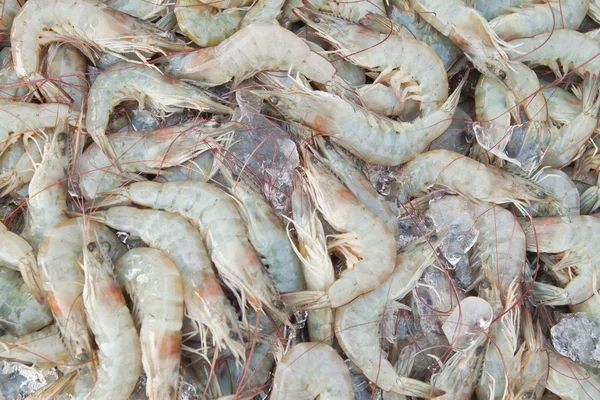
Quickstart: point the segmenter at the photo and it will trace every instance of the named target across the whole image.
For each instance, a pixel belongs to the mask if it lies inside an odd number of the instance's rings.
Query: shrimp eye
[[[490,285],[489,281],[485,280],[484,279],[481,283],[481,287],[484,289],[488,289],[490,286]]]
[[[90,356],[86,353],[82,353],[76,356],[76,357],[78,361],[83,362],[88,361],[89,357]]]
[[[321,22],[319,17],[317,16],[313,16],[311,17],[311,21],[313,21],[315,23],[319,23]]]
[[[507,75],[505,71],[501,70],[500,69],[499,74],[500,79],[504,81],[507,77]]]
[[[270,96],[269,101],[273,104],[275,105],[278,104],[279,100],[277,96]]]
[[[2,328],[0,328],[0,337],[6,335],[7,333],[6,329]]]
[[[95,242],[89,242],[87,246],[87,250],[91,252],[95,251],[96,247],[97,247]]]
[[[65,133],[61,133],[58,137],[58,140],[62,142],[62,141],[66,141],[67,139],[67,135]]]

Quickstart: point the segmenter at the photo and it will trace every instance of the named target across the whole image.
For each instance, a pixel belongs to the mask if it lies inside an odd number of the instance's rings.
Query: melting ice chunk
[[[560,322],[551,328],[552,341],[557,352],[577,362],[583,363],[596,368],[600,368],[600,327],[588,318],[585,313],[575,313],[564,317]]]

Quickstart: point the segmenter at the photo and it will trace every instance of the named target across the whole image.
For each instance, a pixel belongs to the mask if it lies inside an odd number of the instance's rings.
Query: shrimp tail
[[[35,259],[20,262],[20,271],[25,284],[36,301],[41,305],[44,305],[45,297],[42,290],[40,281],[38,275],[33,266],[36,265]]]
[[[456,88],[453,92],[441,106],[441,111],[445,112],[449,114],[454,114],[460,100],[460,96],[463,88],[467,81],[469,76],[468,71],[461,80]]]
[[[581,194],[580,201],[580,207],[582,215],[591,213],[599,207],[600,207],[600,187],[596,186],[592,186],[585,190],[583,194]]]
[[[78,374],[78,370],[74,370],[62,376],[58,379],[50,383],[31,394],[27,398],[31,400],[39,400],[55,398],[57,397],[68,387]]]
[[[114,162],[115,166],[119,169],[120,172],[123,172],[123,169],[118,160],[119,156],[116,152],[112,144],[104,134],[100,135],[93,135],[94,140],[98,145],[104,154],[108,157],[110,161]]]
[[[443,390],[426,383],[411,378],[399,377],[397,388],[393,388],[392,391],[401,394],[413,396],[421,398],[433,398],[444,395],[446,392]]]
[[[69,95],[61,88],[54,82],[50,81],[46,78],[39,74],[40,83],[36,83],[37,88],[44,98],[49,102],[56,103],[60,103],[70,105],[74,102]]]
[[[531,289],[531,293],[533,294],[535,300],[540,304],[554,306],[562,305],[566,305],[570,303],[568,293],[565,289],[557,287],[552,285],[546,284],[539,282],[534,282]]]
[[[582,103],[583,101],[583,113],[588,114],[597,115],[600,107],[600,76],[596,75],[586,74],[586,77],[584,81]]]
[[[332,306],[326,292],[320,291],[301,291],[299,292],[281,294],[282,301],[289,307],[305,310],[325,308]]]

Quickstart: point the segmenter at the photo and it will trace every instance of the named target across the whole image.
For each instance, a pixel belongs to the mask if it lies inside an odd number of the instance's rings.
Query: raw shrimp
[[[0,359],[6,359],[13,360],[25,363],[46,364],[58,365],[70,360],[70,356],[66,350],[57,327],[54,324],[37,331],[17,337],[13,337],[9,335],[4,335],[0,336]]]
[[[488,0],[464,0],[464,3],[470,7],[474,8],[482,14],[487,20],[491,20],[501,15],[506,13],[510,8],[515,7],[519,7],[524,4],[533,3],[537,0],[498,0],[492,2]]]
[[[291,348],[279,362],[276,367],[273,384],[273,389],[270,396],[270,400],[281,400],[301,398],[317,398],[321,400],[354,400],[354,389],[350,373],[346,364],[336,351],[328,345],[316,342],[306,342],[297,344]]]
[[[0,265],[19,271],[28,289],[37,302],[43,304],[43,296],[40,285],[38,273],[38,266],[34,249],[27,241],[17,234],[10,231],[4,224],[0,222],[0,243],[3,243],[0,247]]]
[[[50,308],[56,320],[67,348],[74,359],[82,362],[92,360],[94,355],[88,330],[84,307],[81,297],[84,283],[84,275],[80,265],[82,254],[82,218],[64,220],[49,228],[44,235],[38,251],[38,259],[40,280]],[[110,254],[113,260],[126,252],[125,247],[109,229],[102,225],[95,222],[89,222],[90,226],[94,229],[99,237],[110,246]]]
[[[216,46],[237,31],[243,18],[247,11],[239,8],[224,9],[222,10],[211,5],[207,5],[199,0],[177,0],[175,8],[175,14],[177,18],[177,23],[181,31],[196,44],[202,47]]]
[[[531,215],[536,217],[551,216],[557,216],[580,215],[580,195],[576,186],[566,173],[560,170],[544,168],[535,174],[535,180],[537,184],[543,188],[553,201],[542,203],[532,203],[530,209]]]
[[[600,377],[596,374],[588,371],[582,366],[568,358],[560,356],[551,349],[547,350],[549,358],[549,364],[550,366],[546,385],[546,389],[553,393],[557,394],[561,399],[578,400],[585,400],[597,398],[600,390]]]
[[[20,78],[37,86],[47,100],[62,103],[70,103],[70,98],[53,82],[47,81],[40,71],[40,54],[42,46],[57,41],[77,41],[79,48],[85,51],[86,56],[92,60],[91,49],[117,54],[134,53],[145,59],[141,54],[165,53],[165,51],[182,51],[189,48],[179,40],[168,41],[168,34],[149,24],[109,7],[99,0],[33,0],[27,2],[16,17],[11,30],[11,38],[12,52],[15,70]]]
[[[150,66],[133,66],[127,63],[117,63],[108,70],[97,76],[90,90],[88,98],[86,120],[86,130],[111,161],[116,161],[118,156],[105,135],[111,113],[114,107],[125,100],[132,99],[136,100],[142,105],[147,104],[152,105],[166,113],[178,111],[182,108],[190,108],[202,111],[210,111],[220,113],[233,113],[231,109],[212,100],[208,93],[196,87],[163,74]]]
[[[88,323],[98,346],[98,358],[97,375],[93,389],[87,398],[96,399],[128,398],[135,386],[141,371],[140,340],[133,320],[113,271],[113,266],[109,253],[112,249],[111,244],[98,234],[93,222],[83,221],[80,245],[83,253],[83,265],[84,281],[82,296]],[[135,306],[138,310],[146,305],[142,301],[140,305],[134,300]],[[165,281],[165,289],[173,282]],[[149,374],[148,384],[153,376]],[[140,267],[148,268],[147,264]],[[179,358],[179,352],[175,353]]]
[[[89,217],[117,230],[128,232],[134,237],[138,237],[150,246],[165,252],[173,261],[181,274],[186,312],[186,316],[194,322],[200,330],[201,336],[206,342],[206,329],[210,331],[215,344],[228,348],[235,357],[241,358],[245,355],[243,345],[237,340],[232,338],[232,334],[240,336],[236,312],[225,296],[213,271],[211,262],[199,232],[186,220],[181,216],[162,211],[137,209],[133,207],[112,207],[105,211],[96,211]],[[166,227],[163,229],[156,229],[156,227]]]
[[[142,363],[147,376],[146,393],[151,400],[175,399],[177,394],[181,353],[183,310],[183,291],[181,277],[176,266],[164,252],[156,249],[140,247],[130,250],[116,262],[115,268],[120,282],[124,286],[135,305],[134,313],[137,323],[140,327],[140,341],[142,352]]]
[[[42,305],[38,304],[29,291],[19,273],[6,268],[0,268],[0,327],[15,336],[22,336],[39,330],[49,325],[53,322],[52,314],[46,305]],[[6,241],[0,240],[4,245]]]
[[[298,241],[297,251],[302,263],[306,285],[308,290],[326,291],[335,281],[334,268],[327,247],[326,238],[323,228],[308,194],[307,182],[301,176],[297,170],[293,175],[294,189],[291,200],[293,217],[293,225],[296,230]],[[308,321],[308,332],[311,341],[332,345],[333,341],[333,311],[329,308],[315,310],[309,310],[307,315]]]
[[[550,83],[544,82],[543,85],[542,92],[547,102],[548,116],[554,123],[560,126],[568,124],[581,114],[583,108],[581,99],[574,94],[557,86],[554,86]],[[600,129],[598,126],[595,131],[596,134],[600,133]]]
[[[424,115],[430,114],[441,108],[448,97],[448,87],[447,74],[443,63],[439,57],[428,45],[415,39],[403,38],[397,35],[372,31],[350,21],[304,7],[295,10],[297,15],[308,25],[315,29],[320,36],[335,46],[339,51],[338,55],[359,66],[380,73],[375,82],[389,82],[397,98],[401,105],[408,100],[419,101]]]
[[[280,292],[294,292],[306,289],[301,263],[288,237],[286,228],[251,178],[244,175],[235,180],[227,167],[223,166],[221,172],[231,193],[237,200],[241,216],[246,222],[250,242],[261,257],[269,272],[275,281]]]
[[[489,21],[489,25],[499,37],[505,40],[532,37],[542,33],[549,32],[560,29],[569,29],[576,30],[583,20],[588,10],[590,0],[552,0],[537,4],[533,4],[527,3],[518,7],[513,7],[507,10],[508,12]]]
[[[86,78],[88,61],[84,55],[75,47],[66,43],[54,43],[48,48],[46,59],[46,69],[45,76],[56,82],[59,86],[74,102],[70,105],[75,112],[84,112],[84,107],[89,91],[90,85]]]
[[[65,133],[56,130],[50,142],[46,144],[42,161],[34,173],[29,186],[29,196],[26,223],[22,235],[36,250],[39,246],[44,233],[55,224],[66,219],[64,212],[67,208],[67,182],[69,159],[69,136]]]
[[[171,57],[161,65],[165,72],[180,78],[194,80],[208,86],[217,86],[228,82],[233,79],[236,84],[260,71],[268,70],[285,71],[291,70],[298,72],[313,81],[334,89],[338,86],[350,91],[353,89],[338,74],[334,66],[325,58],[311,51],[309,47],[302,39],[286,29],[273,24],[255,23],[238,31],[217,46],[198,50],[189,53]]]
[[[395,178],[400,187],[397,193],[398,201],[405,203],[416,194],[424,192],[431,186],[436,184],[444,186],[465,196],[472,201],[479,202],[483,201],[497,204],[514,203],[520,205],[525,205],[532,201],[549,201],[548,196],[541,187],[525,178],[510,173],[492,166],[487,166],[460,154],[445,150],[433,150],[419,155],[415,159],[403,166],[401,173]]]
[[[165,12],[170,3],[166,0],[103,0],[110,7],[140,19],[150,21],[155,19]]]
[[[223,191],[207,183],[190,181],[164,183],[148,182],[138,182],[112,191],[106,194],[117,196],[116,201],[127,200],[140,205],[177,213],[189,219],[198,227],[213,261],[222,278],[243,295],[256,310],[267,309],[283,322],[288,322],[287,316],[280,308],[281,304],[276,287],[249,241],[245,225],[237,209],[235,202]],[[115,200],[109,198],[105,201],[110,204]]]
[[[409,123],[397,121],[379,116],[361,107],[334,94],[320,91],[253,91],[258,95],[267,100],[285,116],[294,121],[304,124],[318,132],[333,138],[337,144],[359,157],[371,163],[390,166],[402,164],[410,160],[422,152],[434,140],[444,133],[450,124],[460,96],[462,83],[440,108]]]
[[[380,319],[387,307],[392,307],[391,300],[404,297],[413,287],[426,267],[433,261],[434,251],[431,244],[421,240],[411,244],[397,255],[396,267],[390,277],[380,286],[374,290],[355,299],[351,302],[335,310],[335,334],[342,349],[353,363],[360,368],[367,378],[383,390],[411,396],[430,398],[438,396],[445,392],[422,382],[398,375],[393,366],[387,359],[381,348],[378,326]]]
[[[333,240],[327,245],[331,250],[342,255],[348,267],[333,284],[324,292],[295,293],[285,296],[301,303],[305,300],[313,309],[326,307],[337,308],[376,288],[388,278],[394,269],[396,257],[396,246],[394,236],[384,222],[380,219],[363,204],[330,172],[325,167],[305,155],[308,190],[315,205],[325,219],[339,234],[330,236]]]
[[[227,123],[214,127],[209,123],[204,123],[200,121],[191,121],[175,126],[148,131],[128,131],[115,133],[107,136],[108,141],[116,153],[125,175],[121,173],[96,144],[90,145],[78,159],[76,165],[76,170],[80,177],[80,187],[85,198],[90,200],[96,198],[98,192],[103,192],[117,188],[131,179],[131,175],[139,173],[161,174],[168,175],[169,171],[163,171],[163,169],[178,165],[209,149],[212,142],[222,135],[233,131],[235,123]]]

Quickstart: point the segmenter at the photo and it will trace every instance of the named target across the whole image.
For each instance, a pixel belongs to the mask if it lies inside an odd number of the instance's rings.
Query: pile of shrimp
[[[432,399],[600,399],[600,219],[595,212],[600,209],[600,0],[97,0],[0,0],[0,361],[52,372],[54,378],[11,389],[8,375],[0,375],[0,397],[7,399]]]

